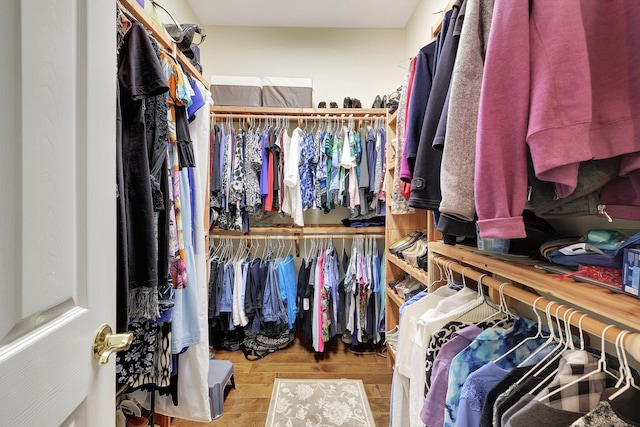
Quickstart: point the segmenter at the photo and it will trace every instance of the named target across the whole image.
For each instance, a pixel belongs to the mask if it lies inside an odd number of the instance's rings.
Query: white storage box
[[[211,77],[211,92],[214,105],[225,106],[262,106],[262,80],[258,77],[232,76],[217,76],[215,75]]]
[[[274,107],[308,108],[312,108],[312,79],[308,78],[293,78],[271,77],[264,77],[263,82],[263,106]]]

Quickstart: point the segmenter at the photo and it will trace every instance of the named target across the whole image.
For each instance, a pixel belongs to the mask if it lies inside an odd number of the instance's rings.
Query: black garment
[[[263,279],[260,269],[261,260],[259,258],[252,261],[249,266],[247,273],[247,277],[244,307],[245,313],[249,321],[248,325],[249,325],[251,331],[256,333],[260,331],[260,322],[262,310],[263,292],[262,285]]]
[[[481,414],[480,427],[492,427],[493,423],[493,410],[495,402],[498,396],[507,390],[512,385],[516,383],[519,379],[523,377],[525,373],[529,371],[532,367],[517,367],[512,370],[497,384],[493,388],[487,392]]]
[[[416,57],[416,67],[414,80],[412,88],[405,128],[407,131],[404,148],[411,173],[413,173],[425,114],[434,76],[437,42],[433,41],[421,49]]]
[[[310,261],[303,260],[300,266],[298,277],[298,288],[299,308],[298,316],[300,320],[300,326],[299,328],[302,332],[301,342],[311,345],[313,341],[312,336],[312,319],[313,309],[312,311],[314,290],[312,282],[315,281],[311,277],[311,271],[313,263]]]
[[[409,201],[409,206],[429,210],[438,210],[441,199],[440,180],[440,168],[442,157],[442,152],[434,149],[432,145],[434,140],[450,84],[461,30],[462,16],[458,23],[458,18],[462,12],[463,0],[457,0],[452,9],[451,21],[445,39],[441,54],[437,60],[437,67],[427,105],[418,147],[411,187],[411,195]]]
[[[212,152],[211,165],[211,174],[210,191],[215,194],[221,191],[222,187],[222,182],[220,174],[221,150],[221,131],[219,125],[215,125],[211,132],[212,140],[212,144],[211,148]]]
[[[436,229],[444,234],[447,234],[453,236],[465,237],[475,239],[476,237],[476,221],[466,221],[448,214],[440,214]]]
[[[344,247],[342,257],[338,265],[339,278],[338,293],[339,297],[338,314],[338,333],[341,334],[346,330],[347,319],[346,316],[346,301],[347,295],[345,287],[345,282],[346,272],[348,268],[349,262],[349,258],[346,251]]]
[[[553,364],[545,369],[542,373],[537,376],[532,375],[524,380],[521,384],[510,393],[508,397],[499,404],[495,409],[499,415],[498,418],[501,418],[504,413],[516,403],[525,395],[542,383],[553,371],[557,370],[559,363],[559,359],[556,359]],[[553,378],[549,378],[544,386],[551,382]],[[501,384],[499,382],[496,387]]]
[[[156,231],[150,181],[150,173],[144,111],[144,99],[164,93],[169,90],[161,65],[154,51],[144,27],[134,20],[132,26],[126,34],[118,55],[118,72],[122,150],[121,154],[122,168],[122,180],[117,191],[124,207],[124,216],[118,223],[118,237],[125,239],[120,244],[120,252],[126,252],[126,260],[119,260],[118,265],[122,268],[123,262],[127,264],[128,276],[125,280],[124,271],[118,277],[128,282],[118,284],[118,301],[124,301],[126,296],[126,305],[118,307],[119,328],[127,325],[121,319],[134,318],[154,318],[158,316],[158,297],[157,293],[158,279],[157,265],[158,261]]]
[[[215,317],[216,313],[216,304],[218,293],[218,288],[217,284],[219,264],[216,260],[212,260],[210,264],[209,280],[208,293],[209,300],[208,301],[208,318],[211,319]]]
[[[174,110],[176,122],[176,143],[179,159],[179,165],[180,169],[187,167],[195,167],[195,154],[188,127],[188,121],[186,107],[181,105],[175,105]]]
[[[168,106],[168,93],[166,92],[159,95],[145,99],[145,121],[151,183],[154,208],[157,211],[164,209],[164,200],[162,194],[160,182],[164,179],[166,180],[166,167],[165,163],[167,155],[168,138],[168,122],[167,118]],[[160,54],[156,41],[151,39],[152,46],[159,60]]]

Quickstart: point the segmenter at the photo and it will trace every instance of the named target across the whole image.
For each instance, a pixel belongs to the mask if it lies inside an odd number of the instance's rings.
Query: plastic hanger
[[[455,320],[460,321],[464,317],[468,315],[472,312],[477,313],[478,310],[484,307],[487,307],[492,311],[486,315],[484,319],[479,322],[474,322],[475,324],[480,323],[488,321],[494,317],[503,313],[497,308],[499,307],[494,306],[486,296],[484,293],[484,290],[482,286],[482,279],[489,275],[485,274],[481,274],[481,275],[477,280],[477,298],[478,304],[475,305],[466,310],[458,316]],[[464,274],[462,274],[463,280],[464,283]]]
[[[508,355],[512,353],[526,343],[532,340],[536,340],[543,337],[542,330],[542,325],[541,318],[539,314],[536,309],[536,303],[543,297],[538,297],[534,302],[532,306],[537,319],[538,328],[537,332],[534,336],[526,338],[517,344],[492,362],[497,363],[504,358]],[[538,347],[535,352],[531,353],[534,354],[536,353],[541,349]],[[528,358],[532,357],[530,355]]]
[[[564,313],[563,320],[565,323],[565,327],[562,327],[558,322],[559,330],[559,334],[561,338],[561,344],[557,347],[561,351],[557,351],[554,355],[535,375],[539,375],[556,360],[562,356],[566,350],[568,350],[570,345],[573,346],[573,344],[570,333],[570,330],[567,330],[566,325],[575,314],[580,312],[569,307]],[[556,369],[551,373],[528,394],[530,394],[535,396],[547,383],[550,380],[556,375],[558,370]],[[567,333],[566,339],[562,335],[562,328],[566,334]],[[567,319],[567,313],[570,313],[568,321]],[[557,315],[558,311],[556,311],[556,318],[559,322]],[[560,306],[558,308],[559,311]]]
[[[550,307],[558,303],[551,301],[547,303],[545,310],[545,315],[550,334],[549,339],[539,347],[539,350],[555,344],[557,346],[552,350],[528,370],[521,378],[516,381],[516,384],[520,384],[534,373],[538,373],[541,366],[545,365],[548,360],[552,358],[559,348],[560,338],[556,335],[556,331],[552,320]],[[525,366],[526,359],[518,366]]]
[[[607,370],[607,366],[604,347],[605,346],[604,337],[607,329],[613,325],[609,325],[603,329],[601,347],[601,356],[598,362],[598,365],[596,369],[568,383],[537,399],[539,401],[545,400],[552,396],[557,394],[569,387],[586,379],[596,374],[601,373],[607,374],[616,379],[620,379],[614,372]],[[584,350],[584,342],[581,327],[579,326],[581,334],[581,349]],[[581,320],[587,315],[582,315]],[[620,364],[622,368],[622,360]],[[572,343],[571,339],[568,340]],[[581,325],[580,321],[578,325]]]
[[[533,358],[550,345],[554,344],[556,342],[556,338],[553,326],[551,323],[548,323],[549,327],[549,332],[548,339],[536,349],[526,358],[517,366],[520,367],[527,366],[528,364]],[[539,327],[538,332],[535,338],[545,337],[542,333],[542,321],[538,312],[536,308],[536,302],[543,297],[538,297],[533,304],[533,308],[537,318]],[[547,304],[547,310],[553,303],[552,301]],[[580,326],[583,319],[585,315],[583,315],[580,320]],[[582,329],[581,331],[581,338],[582,336]],[[580,342],[583,343],[583,340]]]

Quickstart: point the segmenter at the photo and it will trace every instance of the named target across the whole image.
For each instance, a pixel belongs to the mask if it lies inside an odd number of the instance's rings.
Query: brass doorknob
[[[107,364],[110,355],[115,352],[124,350],[128,348],[132,342],[133,338],[133,334],[129,333],[113,334],[110,325],[105,324],[100,327],[93,344],[93,357],[98,359],[100,366]]]

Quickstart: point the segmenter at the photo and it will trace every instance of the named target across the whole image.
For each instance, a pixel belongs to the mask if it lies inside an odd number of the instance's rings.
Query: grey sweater
[[[475,212],[474,195],[474,184],[476,133],[478,118],[478,112],[485,56],[493,14],[494,0],[467,0],[465,19],[461,34],[450,90],[450,102],[440,178],[442,198],[439,211],[468,221],[473,221]]]

